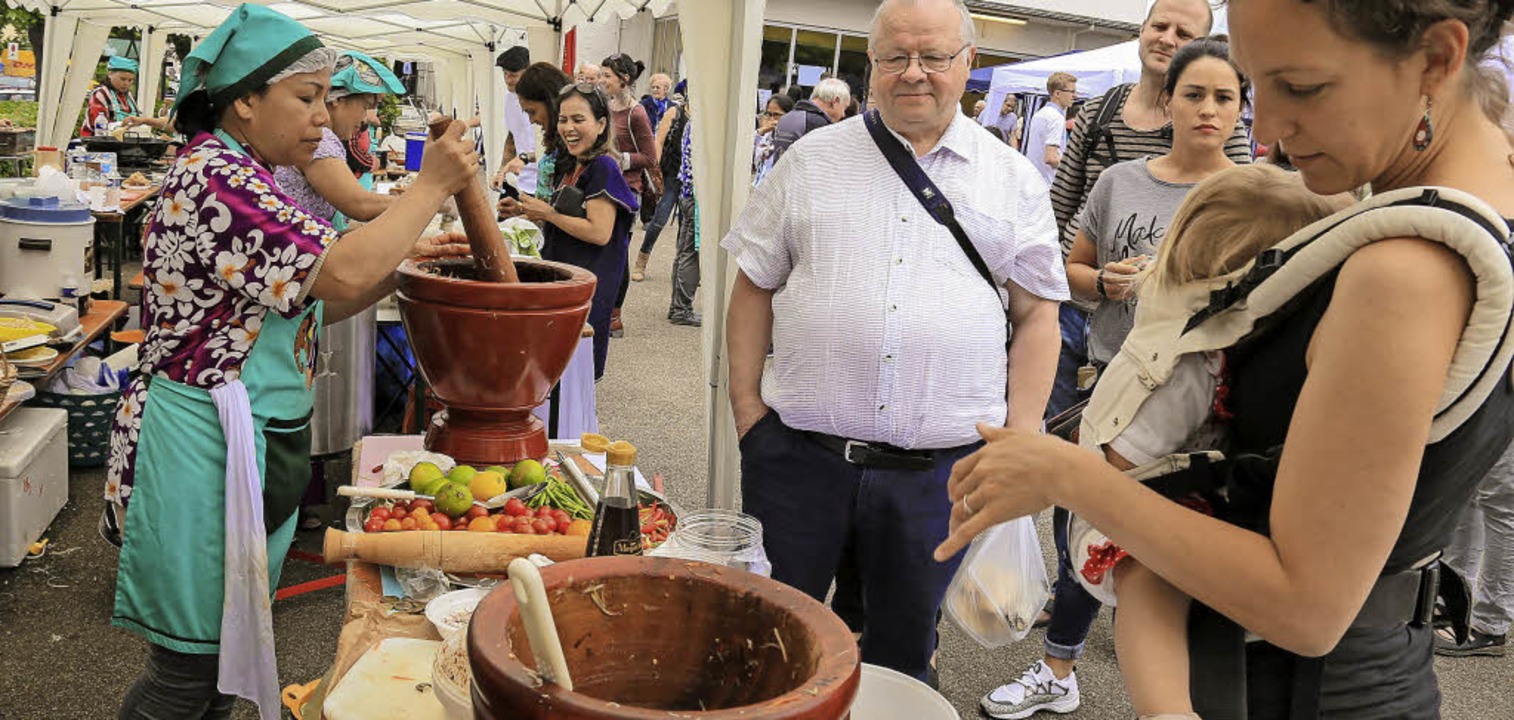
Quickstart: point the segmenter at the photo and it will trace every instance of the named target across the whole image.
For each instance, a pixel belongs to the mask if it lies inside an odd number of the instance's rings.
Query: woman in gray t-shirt
[[[1067,275],[1073,296],[1098,303],[1090,318],[1088,356],[1094,363],[1103,366],[1114,357],[1133,325],[1135,296],[1131,281],[1147,259],[1153,257],[1170,222],[1189,190],[1204,179],[1235,164],[1223,150],[1238,120],[1244,99],[1244,80],[1228,60],[1201,54],[1181,65],[1174,63],[1169,69],[1165,97],[1173,131],[1173,148],[1168,154],[1119,163],[1105,170],[1092,188],[1081,216],[1080,228],[1067,259]]]

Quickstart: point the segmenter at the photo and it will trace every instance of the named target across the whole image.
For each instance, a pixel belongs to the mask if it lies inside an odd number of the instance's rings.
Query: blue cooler
[[[409,171],[418,171],[421,165],[427,134],[423,132],[408,132],[406,136],[406,146],[405,169]]]

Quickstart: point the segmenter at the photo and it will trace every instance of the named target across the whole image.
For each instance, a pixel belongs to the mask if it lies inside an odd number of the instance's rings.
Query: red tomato
[[[391,510],[389,506],[378,506],[371,511],[369,518],[371,520],[377,520],[381,522],[390,518],[391,516]]]
[[[470,506],[470,507],[466,514],[466,515],[470,520],[475,518],[487,516],[489,514],[487,509],[477,504]]]
[[[431,511],[435,504],[430,500],[418,498],[409,502],[409,511],[414,512],[420,510]]]
[[[370,518],[364,525],[364,533],[373,533],[382,532],[385,521],[384,519],[378,519]]]
[[[415,518],[407,516],[400,521],[400,530],[415,530],[417,527],[417,522]]]
[[[503,508],[505,513],[511,516],[521,516],[530,514],[530,509],[518,498],[510,498],[505,504]]]
[[[518,517],[513,520],[514,531],[518,533],[529,534],[533,532],[532,525],[532,520],[526,517]]]
[[[386,532],[401,531],[401,521],[397,520],[391,518],[383,523],[383,530]]]
[[[539,523],[538,532],[542,534],[547,534],[555,532],[558,526],[556,520],[549,515],[539,518],[532,523],[535,528]]]
[[[408,514],[408,511],[406,507],[402,505],[396,505],[391,512],[391,518],[397,520],[402,520],[406,518]]]
[[[559,528],[563,528],[571,522],[572,518],[567,512],[557,509],[552,514],[553,519],[555,520]]]
[[[535,514],[535,518],[541,518],[550,517],[553,508],[547,505],[544,505],[536,509]]]
[[[453,529],[451,519],[443,513],[433,513],[432,518],[437,530],[445,531]]]
[[[450,528],[454,531],[467,531],[468,522],[466,522],[462,519],[457,520],[453,521],[452,528]]]
[[[531,527],[535,534],[549,534],[552,530],[546,523],[544,519],[539,518],[531,522]]]
[[[495,523],[497,528],[502,530],[506,527],[513,526],[513,517],[502,513],[498,515],[490,516]]]

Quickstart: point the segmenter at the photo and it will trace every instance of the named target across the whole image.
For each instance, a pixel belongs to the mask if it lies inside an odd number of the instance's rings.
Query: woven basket
[[[109,459],[111,429],[116,409],[122,395],[121,391],[92,395],[59,394],[44,390],[39,387],[35,397],[28,404],[39,406],[65,409],[68,414],[69,463],[74,467],[96,467],[105,465]]]

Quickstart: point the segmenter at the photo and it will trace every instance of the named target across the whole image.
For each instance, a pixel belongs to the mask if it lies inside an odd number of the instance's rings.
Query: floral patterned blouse
[[[321,267],[326,250],[339,236],[328,223],[311,215],[279,189],[270,170],[213,135],[202,132],[183,151],[164,181],[158,206],[150,223],[144,251],[145,285],[142,300],[142,326],[146,330],[136,379],[129,385],[117,409],[112,433],[105,499],[124,505],[129,502],[142,409],[147,397],[147,379],[156,376],[206,390],[237,380],[268,311],[291,319],[304,312],[309,289]]]

